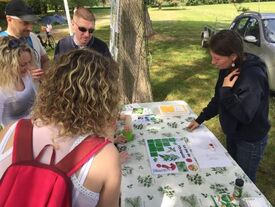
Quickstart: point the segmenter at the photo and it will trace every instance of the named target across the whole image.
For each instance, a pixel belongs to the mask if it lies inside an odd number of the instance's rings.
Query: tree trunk
[[[149,12],[147,7],[146,6],[145,15],[145,34],[147,38],[148,38],[154,35],[155,33],[153,29],[152,23],[150,17]]]
[[[147,59],[145,28],[145,17],[146,9],[144,1],[120,0],[120,8],[119,17],[120,21],[119,26],[118,57],[118,62],[120,66],[120,78],[122,81],[122,86],[124,98],[124,103],[141,102],[148,102],[152,101],[152,96]]]
[[[158,5],[158,9],[161,10],[162,8],[162,4],[160,2]]]
[[[45,1],[42,5],[42,8],[43,14],[47,14],[47,9],[48,11],[47,6],[46,2]]]
[[[54,5],[55,11],[55,13],[58,13],[58,4],[56,4]]]

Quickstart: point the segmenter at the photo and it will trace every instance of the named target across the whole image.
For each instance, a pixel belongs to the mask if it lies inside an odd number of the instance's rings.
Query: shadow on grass
[[[217,70],[212,67],[210,63],[210,58],[208,54],[208,50],[200,47],[201,39],[200,32],[205,24],[211,24],[212,22],[177,21],[158,21],[153,24],[156,34],[154,37],[152,37],[149,43],[151,53],[153,58],[152,63],[151,76],[154,100],[159,101],[166,100],[168,95],[174,91],[181,90],[183,94],[189,94],[184,98],[186,101],[186,97],[190,97],[189,104],[195,104],[194,96],[209,96],[209,91],[214,87],[217,76]],[[168,78],[164,78],[167,73],[171,74]],[[176,61],[175,63],[175,56],[178,56]],[[161,57],[157,55],[161,53]]]
[[[156,35],[149,40],[149,50],[152,57],[150,71],[150,75],[154,101],[173,100],[184,100],[190,105],[194,112],[198,114],[201,110],[208,102],[213,94],[218,72],[211,64],[211,61],[207,50],[201,48],[201,44],[200,33],[205,25],[215,25],[215,22],[197,21],[154,21],[153,25]],[[274,206],[275,204],[275,164],[274,160],[275,144],[275,129],[272,125],[269,135],[270,139],[266,149],[265,154],[258,171],[257,178],[257,185],[261,191]],[[218,117],[205,123],[209,128],[220,140],[225,145],[224,136],[219,126]],[[271,123],[274,123],[275,111],[275,98],[271,98],[270,103],[270,115]],[[222,25],[226,28],[228,26],[226,23]]]

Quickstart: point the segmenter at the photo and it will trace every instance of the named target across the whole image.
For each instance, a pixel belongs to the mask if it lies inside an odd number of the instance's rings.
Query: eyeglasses
[[[74,22],[77,26],[79,31],[84,33],[88,31],[90,35],[91,34],[96,30],[94,28],[90,28],[88,29],[84,27],[80,26],[75,22]]]

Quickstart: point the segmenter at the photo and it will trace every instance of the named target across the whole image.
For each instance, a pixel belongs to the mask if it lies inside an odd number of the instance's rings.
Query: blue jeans
[[[227,143],[227,149],[229,153],[232,157],[255,184],[256,180],[256,173],[259,166],[260,160],[262,159],[265,147],[266,147],[267,143],[268,136],[265,136],[263,139],[257,142],[249,142],[241,140],[237,138],[232,139],[228,138],[226,139]]]

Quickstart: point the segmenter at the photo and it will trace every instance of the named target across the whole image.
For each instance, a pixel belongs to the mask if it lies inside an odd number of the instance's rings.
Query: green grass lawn
[[[213,94],[218,72],[210,63],[208,51],[200,47],[200,33],[204,25],[208,24],[214,26],[228,27],[230,23],[238,13],[233,5],[213,5],[209,6],[182,7],[178,9],[172,8],[166,8],[162,10],[154,9],[150,9],[150,14],[156,34],[149,42],[149,49],[152,57],[150,71],[154,99],[155,101],[170,100],[185,100],[190,106],[197,115],[208,102]],[[260,166],[257,177],[257,185],[270,201],[275,206],[275,164],[274,160],[275,154],[275,128],[273,125],[269,134],[269,141],[264,158]],[[242,4],[243,7],[247,7],[251,10],[255,10],[275,12],[275,2],[269,2],[267,3],[256,3]],[[205,123],[207,126],[220,140],[224,144],[224,136],[222,132],[217,117]],[[271,125],[275,120],[275,97],[270,99],[270,115]]]
[[[184,100],[190,105],[194,112],[198,114],[201,110],[207,104],[213,93],[218,71],[210,63],[208,51],[200,47],[200,33],[204,25],[208,24],[214,26],[228,27],[230,23],[238,13],[232,4],[228,5],[216,5],[189,7],[156,9],[150,9],[150,14],[156,34],[149,40],[149,50],[151,55],[150,62],[150,75],[154,99],[154,101],[173,100]],[[275,158],[275,128],[273,124],[275,121],[275,96],[270,101],[270,118],[272,126],[269,135],[269,141],[264,158],[261,164],[257,178],[257,186],[275,207],[275,163],[273,159]],[[95,9],[97,19],[95,35],[108,43],[109,39],[109,9]],[[275,2],[261,2],[260,4],[256,3],[252,3],[242,4],[243,7],[248,7],[250,10],[275,12]],[[219,125],[218,119],[215,118],[210,121],[206,122],[207,126],[220,140],[224,144],[224,136]],[[49,49],[48,52],[52,58],[53,51]]]
[[[154,101],[173,100],[184,100],[190,105],[194,112],[198,114],[201,110],[207,104],[213,93],[218,71],[210,63],[208,51],[200,47],[200,32],[206,24],[214,26],[226,28],[238,13],[233,5],[218,5],[172,8],[164,8],[163,10],[153,9],[149,10],[153,25],[156,34],[149,40],[150,62],[150,72]],[[275,207],[275,163],[273,160],[275,156],[275,128],[273,125],[269,134],[269,141],[264,158],[261,164],[257,178],[257,186]],[[95,11],[97,19],[95,35],[108,43],[109,39],[109,10],[104,9]],[[242,4],[243,7],[247,7],[251,10],[270,11],[275,11],[275,2],[267,2],[265,3],[252,3]],[[207,127],[216,135],[224,145],[224,136],[222,132],[217,117],[206,123]],[[270,101],[270,118],[272,124],[275,120],[275,96]],[[52,55],[51,49],[48,54]]]

